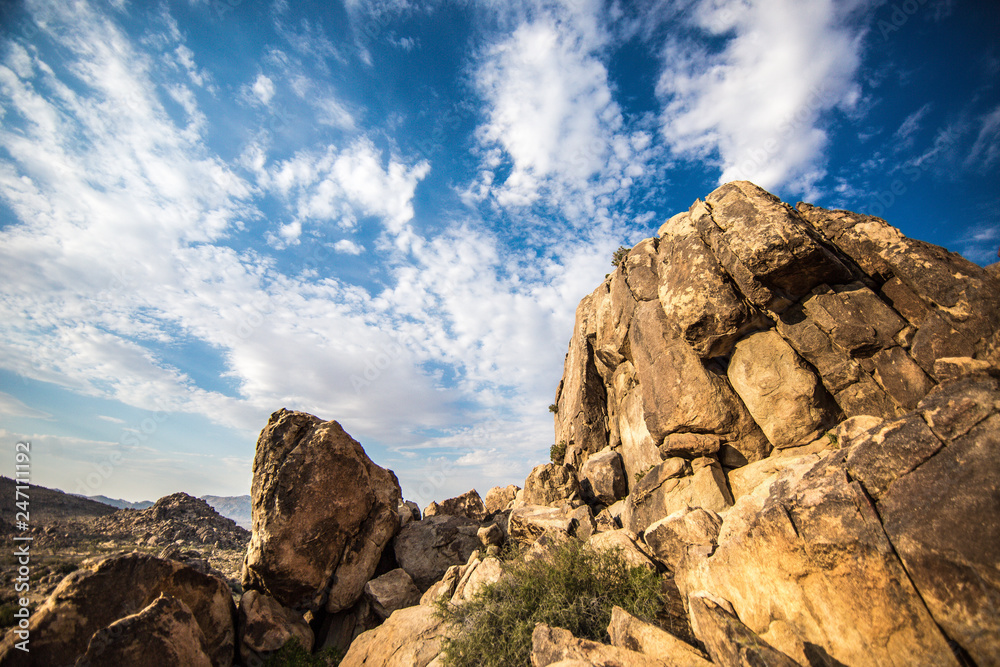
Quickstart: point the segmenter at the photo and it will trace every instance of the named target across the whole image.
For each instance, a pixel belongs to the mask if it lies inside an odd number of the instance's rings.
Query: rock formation
[[[54,665],[132,663],[154,650],[160,665],[257,663],[295,638],[303,647],[345,649],[344,665],[441,666],[446,627],[433,606],[463,604],[505,575],[499,549],[508,541],[523,549],[525,560],[550,558],[553,546],[577,539],[592,550],[610,551],[659,578],[667,606],[659,619],[640,619],[614,608],[605,643],[574,637],[568,630],[538,623],[532,637],[531,665],[727,665],[1000,665],[1000,270],[980,268],[940,248],[909,239],[880,219],[801,204],[794,208],[747,182],[725,184],[630,250],[615,271],[580,303],[556,401],[556,443],[566,446],[563,460],[537,466],[523,483],[430,503],[422,517],[416,504],[402,501],[394,473],[376,466],[338,423],[283,409],[273,414],[257,441],[252,492],[253,532],[243,565],[244,592],[237,613],[228,587],[196,553],[168,543],[159,557],[133,553],[95,561],[65,579],[31,619],[32,660]],[[222,543],[231,538],[196,499],[178,493],[149,508],[98,519],[139,540]],[[9,633],[0,646],[0,664],[29,664]]]
[[[251,492],[253,507],[253,531],[244,566],[243,587],[264,591],[286,606],[301,611],[322,609],[334,613],[350,607],[361,595],[366,582],[373,576],[383,550],[398,529],[400,490],[395,474],[372,463],[360,445],[334,421],[323,421],[309,414],[282,410],[272,414],[257,443]]]
[[[239,526],[231,519],[222,516],[203,500],[180,492],[157,500],[151,507],[141,510],[123,509],[95,521],[95,529],[107,535],[129,535],[140,545],[163,546],[179,541],[220,547],[225,549],[245,547],[250,537],[250,532]]]

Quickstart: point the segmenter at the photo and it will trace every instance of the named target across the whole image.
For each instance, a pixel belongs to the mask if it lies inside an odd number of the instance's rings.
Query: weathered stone
[[[964,434],[991,414],[1000,410],[998,395],[1000,388],[1000,379],[988,376],[970,376],[941,385],[931,392],[918,406],[918,411],[931,429],[938,437],[945,441],[953,439]]]
[[[240,657],[244,663],[256,660],[263,660],[293,638],[307,651],[312,651],[314,643],[314,635],[313,631],[302,615],[283,606],[273,598],[252,589],[246,592],[241,598],[238,610],[238,637]]]
[[[432,502],[424,510],[424,517],[438,515],[462,516],[477,521],[483,521],[489,513],[477,491],[473,489],[459,496],[445,500],[440,503]]]
[[[456,604],[474,598],[486,585],[493,584],[499,581],[503,573],[500,561],[494,557],[487,557],[482,560],[478,559],[472,560],[467,564],[467,569],[457,584],[451,601]]]
[[[612,610],[612,615],[608,630],[613,646],[637,652],[676,667],[707,667],[711,664],[701,651],[656,626],[641,620],[615,605]]]
[[[362,596],[351,608],[323,616],[315,635],[315,644],[318,651],[334,648],[341,654],[345,653],[355,639],[363,633],[377,627],[382,623],[383,619],[376,614],[372,608],[368,598]]]
[[[673,572],[678,572],[688,557],[702,558],[710,556],[714,551],[722,521],[717,513],[701,508],[684,508],[653,524],[643,533],[643,540],[655,558]]]
[[[30,638],[30,654],[14,648],[15,636],[9,632],[0,645],[0,663],[14,665],[72,665],[85,651],[94,633],[127,616],[138,614],[162,595],[176,598],[192,612],[205,638],[205,647],[212,664],[218,666],[233,664],[235,652],[235,608],[228,585],[221,580],[201,573],[176,561],[160,559],[146,554],[132,553],[93,561],[64,578],[45,602],[32,613],[29,626]]]
[[[552,463],[536,466],[526,478],[523,492],[520,499],[515,502],[515,507],[520,507],[536,505],[557,507],[566,503],[581,502],[581,488],[573,467]]]
[[[597,552],[615,551],[619,552],[621,558],[631,567],[643,567],[655,571],[657,567],[651,556],[639,542],[638,536],[634,533],[625,529],[617,530],[594,534],[587,542],[587,546]]]
[[[282,409],[272,414],[257,443],[251,492],[253,531],[243,568],[243,588],[264,591],[286,606],[300,611],[324,608],[331,613],[350,607],[360,596],[365,583],[372,577],[384,548],[399,528],[400,487],[393,473],[372,463],[361,446],[334,421],[323,421],[311,415]]]
[[[90,640],[86,653],[76,661],[76,667],[89,667],[99,665],[142,665],[146,667],[209,667],[213,664],[208,655],[205,637],[190,609],[179,599],[162,595],[138,613],[124,617],[111,625],[95,633]]]
[[[1000,416],[996,410],[1000,392],[994,392],[992,402],[994,413],[948,442],[941,450],[895,480],[878,500],[878,510],[890,540],[934,619],[950,639],[958,643],[977,665],[994,665],[1000,654],[1000,572],[997,567],[997,546],[1000,542]],[[962,387],[952,387],[960,395]]]
[[[914,325],[918,325],[925,319],[929,312],[925,303],[897,277],[893,277],[882,285],[881,291],[888,303],[901,315]]]
[[[826,394],[818,380],[789,345],[774,331],[755,333],[737,343],[728,370],[729,379],[751,414],[772,444],[779,448],[804,444],[813,440],[822,432],[822,428],[830,418],[830,412],[826,403]]]
[[[397,610],[381,626],[363,633],[354,640],[340,664],[341,667],[427,667],[441,652],[441,642],[446,630],[444,622],[431,606],[420,605]]]
[[[659,249],[660,281],[657,295],[666,317],[677,325],[684,339],[701,358],[728,355],[735,341],[750,329],[763,323],[764,318],[742,298],[688,217],[686,228],[683,232],[676,225],[669,242],[661,243]]]
[[[577,522],[571,515],[572,510],[539,506],[527,506],[512,510],[509,517],[508,530],[508,535],[510,539],[523,546],[530,545],[548,530],[552,529],[561,531],[571,535],[575,535]]]
[[[681,509],[689,507],[702,507],[719,513],[732,505],[732,498],[727,487],[725,476],[718,462],[707,458],[698,459],[697,469],[691,464],[680,458],[672,458],[655,467],[641,479],[625,502],[625,506],[621,519],[623,527],[640,534],[653,523]]]
[[[574,534],[576,538],[582,541],[588,540],[597,530],[596,522],[591,507],[587,505],[582,505],[574,510],[569,516],[576,521]]]
[[[849,451],[846,462],[848,472],[864,486],[869,495],[876,499],[880,498],[899,477],[918,467],[942,448],[942,443],[932,432],[918,413],[911,413],[906,417],[889,423],[855,442]]]
[[[661,459],[657,446],[647,427],[643,405],[642,393],[638,386],[633,363],[626,361],[616,368],[609,390],[610,402],[616,406],[614,413],[614,421],[618,435],[619,448],[624,470],[626,485],[631,486],[636,474],[658,463]]]
[[[770,484],[780,474],[789,468],[801,466],[805,463],[815,463],[821,457],[813,453],[802,457],[779,457],[773,456],[737,469],[728,471],[727,476],[730,490],[735,501],[753,492],[758,488]]]
[[[441,579],[430,586],[421,597],[420,604],[424,605],[433,606],[442,599],[450,599],[454,595],[455,589],[467,569],[467,564],[450,566]]]
[[[960,378],[966,375],[981,373],[997,372],[996,368],[987,361],[974,359],[967,357],[944,357],[934,360],[933,375],[942,383]]]
[[[829,289],[819,289],[809,298],[803,302],[803,306],[810,319],[829,335],[834,345],[852,356],[867,356],[893,345],[897,334],[906,325],[905,321],[873,292],[858,282]]]
[[[535,626],[532,636],[532,646],[531,663],[532,667],[544,667],[567,663],[573,665],[581,663],[588,665],[601,665],[611,667],[665,667],[669,664],[633,651],[574,637],[570,631],[540,623]]]
[[[468,518],[444,515],[429,517],[405,526],[395,538],[394,547],[397,562],[410,576],[419,589],[423,591],[442,577],[449,566],[464,564],[479,545],[477,533],[480,524]]]
[[[494,487],[489,490],[484,500],[484,504],[488,513],[493,514],[510,508],[520,488],[512,484],[505,487]]]
[[[621,455],[617,452],[607,448],[588,458],[581,470],[581,485],[584,497],[592,502],[596,501],[609,505],[624,497],[628,490],[623,468]]]
[[[694,457],[709,456],[718,452],[721,445],[721,439],[718,435],[691,433],[673,433],[666,436],[658,449],[663,459],[679,456]]]
[[[399,517],[399,524],[400,528],[413,521],[419,521],[421,518],[421,513],[418,505],[414,502],[400,500],[396,510]]]
[[[869,432],[877,428],[881,427],[885,420],[883,418],[866,415],[861,415],[850,417],[834,427],[828,432],[836,441],[839,447],[845,448],[849,447],[860,438],[865,436]]]
[[[812,644],[843,664],[957,664],[947,643],[931,617],[883,531],[879,519],[858,482],[852,482],[842,461],[844,453],[836,450],[817,461],[802,456],[772,481],[741,497],[725,516],[714,554],[677,573],[676,580],[682,592],[709,591],[732,602],[738,618],[756,634],[765,633],[776,619],[788,624],[804,644]]]
[[[494,546],[499,546],[504,543],[506,535],[503,529],[500,525],[495,523],[482,527],[477,531],[477,536],[480,542],[483,547]]]
[[[730,667],[798,667],[797,663],[780,651],[761,639],[758,635],[725,609],[709,598],[693,594],[689,599],[692,626],[698,639],[706,646],[713,663]]]
[[[653,301],[657,299],[657,290],[659,282],[658,270],[659,262],[657,255],[658,239],[650,238],[639,242],[628,252],[618,268],[624,275],[626,283],[637,301]]]
[[[849,282],[852,274],[834,255],[815,239],[811,229],[792,208],[783,203],[776,197],[749,182],[737,181],[721,186],[706,197],[706,202],[711,208],[711,220],[722,233],[714,236],[716,245],[723,242],[752,277],[770,289],[786,295],[789,301],[795,301],[817,285]],[[767,305],[777,312],[781,306],[773,301]]]
[[[874,355],[873,360],[875,364],[875,379],[900,406],[908,410],[914,408],[918,403],[934,385],[933,381],[927,376],[916,362],[901,347],[891,347],[881,351]]]
[[[370,601],[373,611],[380,617],[384,619],[389,617],[395,610],[419,604],[421,597],[421,593],[410,576],[403,568],[396,568],[370,581],[365,585],[364,594]]]

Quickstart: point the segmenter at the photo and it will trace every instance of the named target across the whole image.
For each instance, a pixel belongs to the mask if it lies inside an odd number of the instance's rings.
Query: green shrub
[[[563,463],[567,447],[566,440],[562,440],[557,443],[552,445],[550,448],[550,458],[553,463],[561,464]]]
[[[619,606],[638,617],[655,620],[664,609],[660,577],[652,571],[628,565],[617,551],[597,553],[573,540],[555,548],[550,559],[537,559],[527,563],[521,558],[505,563],[505,577],[495,584],[485,586],[470,600],[458,606],[439,602],[438,613],[452,627],[443,644],[445,664],[453,667],[530,665],[531,636],[536,623],[544,623],[569,630],[577,637],[609,643],[607,631],[613,606]]]
[[[332,667],[340,664],[343,656],[337,649],[331,647],[312,655],[302,646],[296,637],[287,642],[277,651],[267,657],[263,664],[264,667]]]
[[[613,254],[611,262],[613,266],[617,268],[625,258],[631,249],[624,246],[620,246]]]
[[[557,414],[558,412],[558,405],[554,403],[548,406],[548,409],[550,413]]]

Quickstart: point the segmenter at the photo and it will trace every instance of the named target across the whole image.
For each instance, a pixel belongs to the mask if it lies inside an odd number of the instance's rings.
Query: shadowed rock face
[[[323,421],[309,414],[284,410],[274,413],[258,439],[253,471],[252,496],[253,531],[243,570],[243,586],[267,593],[285,606],[299,611],[325,609],[332,613],[347,609],[361,596],[364,586],[374,573],[384,548],[398,529],[400,490],[395,474],[372,463],[360,445],[334,421]]]

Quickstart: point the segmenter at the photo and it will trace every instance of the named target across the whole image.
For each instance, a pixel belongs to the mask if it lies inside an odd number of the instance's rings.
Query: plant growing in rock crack
[[[558,414],[558,405],[554,403],[548,406],[548,411],[554,414]]]
[[[531,635],[536,623],[544,623],[569,630],[577,637],[609,643],[607,631],[613,606],[619,606],[640,618],[656,619],[665,609],[660,577],[648,569],[629,566],[618,551],[597,552],[574,540],[554,548],[550,558],[526,561],[519,557],[504,564],[504,576],[497,583],[484,586],[474,597],[459,605],[451,605],[447,600],[438,603],[438,613],[452,628],[443,643],[443,664],[455,667],[530,665]]]
[[[565,440],[560,440],[558,443],[554,444],[550,447],[550,458],[553,463],[561,464],[563,463],[567,447],[567,444]]]
[[[279,649],[269,656],[262,662],[256,662],[264,667],[334,667],[340,664],[343,656],[337,649],[332,647],[322,650],[312,655],[302,646],[297,638],[292,638]],[[255,664],[255,660],[249,664]]]
[[[611,262],[613,266],[617,268],[625,258],[631,249],[624,246],[620,246],[613,254]]]

